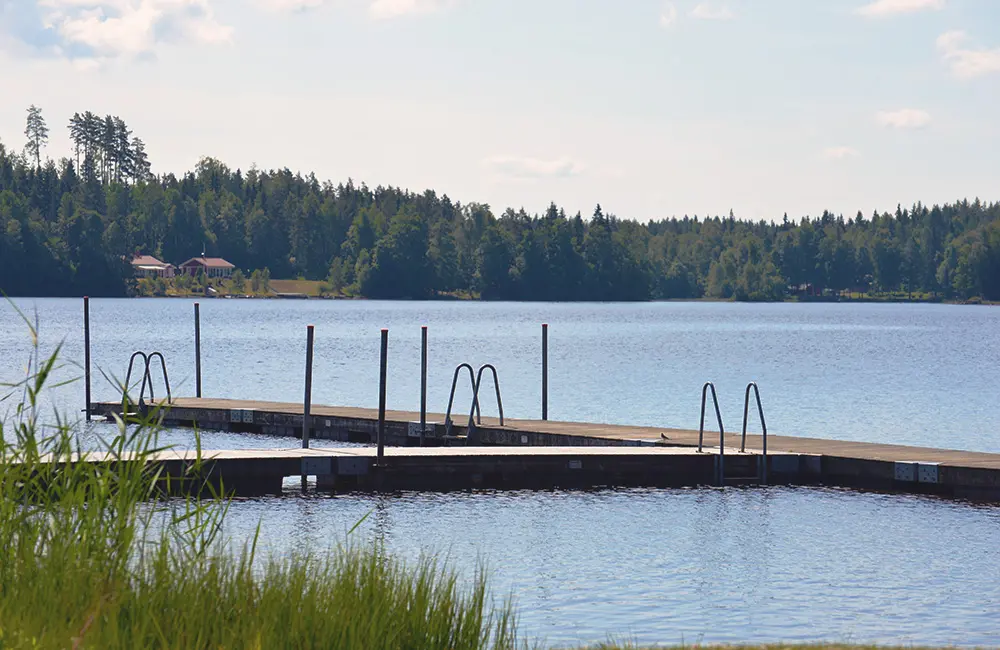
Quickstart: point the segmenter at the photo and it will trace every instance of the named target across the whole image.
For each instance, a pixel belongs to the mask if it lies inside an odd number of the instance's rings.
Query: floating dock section
[[[632,487],[671,487],[762,483],[853,487],[1000,502],[1000,454],[983,453],[771,435],[767,439],[767,455],[762,454],[763,440],[759,435],[747,435],[744,453],[739,434],[729,434],[720,448],[719,433],[706,431],[700,452],[697,431],[601,424],[507,419],[503,425],[490,417],[470,428],[464,416],[447,428],[443,415],[428,414],[422,431],[419,412],[385,411],[382,459],[372,447],[206,451],[210,473],[237,495],[280,493],[282,480],[289,476],[316,476],[317,487],[338,491],[373,490],[416,490]],[[302,404],[222,399],[178,398],[159,410],[165,425],[274,435],[300,439],[303,427]],[[309,438],[369,444],[376,441],[379,425],[378,410],[311,405]],[[168,476],[192,461],[190,455],[170,453],[164,460]],[[108,417],[121,413],[121,403],[91,404],[93,414]]]

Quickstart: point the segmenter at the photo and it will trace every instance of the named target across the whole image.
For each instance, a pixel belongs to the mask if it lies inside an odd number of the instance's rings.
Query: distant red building
[[[208,257],[202,256],[189,259],[179,266],[181,273],[187,274],[191,276],[196,276],[203,270],[207,278],[229,278],[232,274],[235,266],[222,258]]]

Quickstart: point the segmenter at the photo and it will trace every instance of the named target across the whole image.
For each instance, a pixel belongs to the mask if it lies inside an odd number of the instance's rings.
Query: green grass
[[[7,400],[20,403],[0,429],[0,648],[130,648],[511,648],[517,645],[513,610],[509,603],[494,604],[481,571],[468,585],[432,558],[408,567],[387,556],[379,547],[360,547],[347,540],[324,553],[306,552],[283,557],[257,558],[256,537],[233,545],[219,535],[229,504],[221,497],[166,498],[157,486],[159,471],[154,463],[141,462],[159,450],[156,414],[129,424],[119,421],[116,432],[86,464],[65,462],[89,454],[76,446],[74,428],[65,422],[42,424],[38,402],[57,365],[58,354],[39,360],[37,350],[24,383],[8,387]],[[130,455],[138,462],[118,463],[114,459]]]
[[[272,279],[270,282],[270,287],[274,292],[281,293],[302,294],[313,297],[319,297],[323,292],[324,282],[320,281],[298,280],[276,280]]]

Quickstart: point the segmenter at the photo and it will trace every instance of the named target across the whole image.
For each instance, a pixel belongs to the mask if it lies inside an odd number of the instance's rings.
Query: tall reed
[[[454,573],[430,559],[408,568],[378,548],[346,543],[326,553],[304,552],[280,557],[256,558],[256,536],[234,547],[219,535],[230,504],[221,497],[166,498],[158,489],[159,422],[155,411],[118,424],[96,451],[80,448],[76,426],[57,416],[51,425],[41,422],[39,398],[51,382],[60,351],[42,359],[38,353],[37,330],[30,324],[34,352],[24,381],[7,387],[6,399],[17,403],[6,422],[0,424],[0,648],[394,648],[503,649],[517,646],[514,612],[509,602],[494,605],[481,570],[467,586]]]

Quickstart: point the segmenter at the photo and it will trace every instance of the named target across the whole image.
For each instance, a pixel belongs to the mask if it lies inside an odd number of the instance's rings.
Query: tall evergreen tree
[[[27,116],[24,134],[27,139],[25,150],[26,154],[30,159],[34,159],[36,168],[41,168],[41,151],[48,141],[49,130],[46,124],[40,108],[32,104],[27,110]]]

